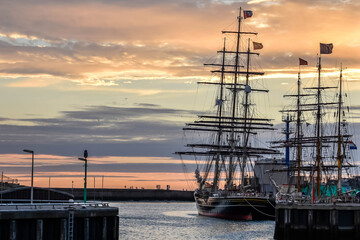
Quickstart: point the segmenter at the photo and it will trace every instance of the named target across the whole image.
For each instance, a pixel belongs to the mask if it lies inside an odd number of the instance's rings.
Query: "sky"
[[[247,29],[259,32],[254,40],[263,43],[258,65],[266,73],[261,83],[270,90],[269,95],[259,97],[267,106],[259,108],[277,124],[281,123],[280,111],[285,105],[282,95],[294,90],[297,78],[299,57],[306,59],[310,64],[302,69],[303,78],[310,84],[315,77],[317,55],[320,42],[334,44],[333,54],[322,57],[323,69],[333,85],[336,81],[341,62],[345,68],[344,73],[353,111],[352,120],[356,127],[360,116],[360,30],[360,2],[356,0],[125,0],[17,0],[1,2],[0,12],[0,167],[4,175],[18,180],[22,184],[29,185],[31,166],[31,156],[22,152],[23,148],[35,150],[35,186],[70,187],[83,187],[83,165],[78,159],[86,148],[89,153],[89,186],[112,188],[136,187],[153,188],[157,185],[170,185],[172,189],[194,189],[193,173],[184,174],[184,170],[193,169],[196,163],[188,159],[182,160],[172,153],[182,150],[186,141],[182,129],[185,123],[196,119],[197,114],[214,110],[214,93],[207,87],[198,86],[197,82],[216,79],[203,64],[217,60],[216,51],[222,49],[223,39],[222,30],[234,30],[239,7],[253,11],[253,17],[243,20]]]

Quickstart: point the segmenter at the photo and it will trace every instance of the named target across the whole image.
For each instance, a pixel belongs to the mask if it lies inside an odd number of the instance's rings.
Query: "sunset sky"
[[[316,69],[316,59],[320,42],[335,44],[333,54],[324,56],[323,60],[324,74],[335,80],[341,63],[347,68],[344,73],[347,88],[350,92],[354,126],[358,126],[360,116],[360,1],[356,0],[139,0],[18,0],[1,2],[0,13],[0,165],[4,175],[19,179],[21,184],[29,184],[30,177],[31,155],[22,153],[23,148],[35,150],[35,186],[48,186],[49,175],[53,187],[71,187],[71,181],[75,187],[83,186],[83,164],[76,158],[81,157],[84,149],[89,150],[89,187],[94,186],[93,177],[96,176],[96,187],[101,187],[101,176],[105,176],[104,187],[109,188],[138,187],[153,188],[157,185],[171,185],[171,189],[193,189],[194,183],[184,180],[193,177],[192,171],[185,178],[181,159],[172,153],[183,149],[185,143],[182,128],[185,123],[195,119],[196,114],[214,109],[214,99],[208,93],[209,87],[198,86],[195,82],[214,78],[202,64],[216,59],[216,51],[222,48],[222,30],[234,30],[239,7],[253,11],[254,15],[244,21],[247,28],[259,33],[255,40],[264,44],[259,60],[260,66],[266,73],[263,80],[270,93],[264,98],[269,107],[263,109],[264,113],[278,125],[281,121],[280,111],[284,106],[283,95],[294,89],[297,78],[298,57],[306,59],[310,65],[303,68],[304,80],[311,80]],[[195,163],[186,159],[187,168],[192,169]]]

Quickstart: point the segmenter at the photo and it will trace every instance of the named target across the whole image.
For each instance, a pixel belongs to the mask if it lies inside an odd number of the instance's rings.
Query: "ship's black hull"
[[[204,198],[197,196],[195,196],[196,203],[199,215],[226,219],[237,220],[251,221],[252,220],[275,220],[275,201],[266,197],[254,197],[242,196],[220,197],[214,197]]]

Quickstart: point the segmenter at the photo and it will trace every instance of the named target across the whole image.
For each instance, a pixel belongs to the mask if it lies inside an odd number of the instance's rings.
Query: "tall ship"
[[[358,149],[353,141],[348,121],[350,112],[350,107],[346,106],[348,94],[344,92],[343,70],[341,65],[337,80],[334,86],[329,85],[329,78],[325,83],[322,65],[322,54],[332,54],[333,44],[320,43],[320,53],[317,58],[317,72],[316,81],[309,87],[302,87],[300,73],[300,65],[307,65],[307,61],[299,58],[299,67],[297,93],[285,96],[295,98],[296,107],[283,110],[295,123],[295,133],[284,141],[273,142],[280,147],[291,148],[295,150],[295,165],[286,169],[296,180],[293,189],[289,184],[287,191],[279,191],[276,200],[276,224],[274,238],[279,239],[356,239],[360,239],[360,200],[359,189],[354,182],[358,177],[357,167],[352,158],[352,151]]]
[[[244,21],[253,16],[253,12],[249,10],[244,10],[240,8],[236,23],[235,30],[221,32],[230,38],[224,38],[223,48],[217,52],[219,57],[219,62],[204,64],[207,66],[216,68],[211,73],[216,74],[216,80],[198,83],[216,87],[216,99],[208,104],[215,104],[214,111],[208,114],[199,115],[196,121],[186,124],[183,131],[195,133],[198,138],[195,143],[186,144],[187,150],[182,152],[177,152],[180,156],[189,155],[194,156],[198,165],[195,175],[198,186],[194,193],[197,208],[200,215],[221,218],[239,220],[271,220],[275,219],[274,196],[270,193],[262,192],[256,187],[253,167],[254,161],[278,154],[278,150],[272,149],[260,144],[257,137],[261,132],[274,131],[271,119],[264,117],[260,112],[254,98],[254,94],[266,94],[268,90],[262,89],[259,80],[264,73],[255,69],[259,52],[263,47],[262,43],[251,40],[257,36],[256,32],[244,30]],[[233,47],[228,47],[227,42],[233,43]]]

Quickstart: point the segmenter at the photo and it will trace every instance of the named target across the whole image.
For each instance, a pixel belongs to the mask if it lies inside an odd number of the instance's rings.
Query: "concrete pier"
[[[118,240],[119,223],[118,216],[118,209],[113,207],[109,207],[108,204],[100,203],[81,204],[73,203],[49,203],[45,204],[0,204],[0,239],[8,240],[48,240],[46,239],[56,240]]]
[[[330,240],[341,239],[360,239],[360,204],[348,203],[339,203],[335,204],[293,204],[289,205],[281,204],[277,204],[276,209],[276,220],[274,239],[278,240],[289,239],[296,240],[311,239],[326,239]]]

